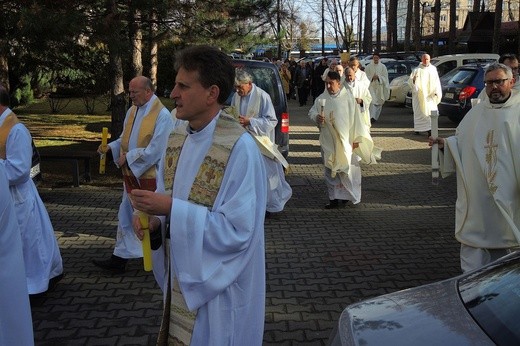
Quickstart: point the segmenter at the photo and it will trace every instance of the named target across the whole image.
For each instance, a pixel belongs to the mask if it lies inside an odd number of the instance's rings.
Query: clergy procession
[[[280,69],[285,74],[284,93],[290,100],[294,87],[297,100],[291,101],[292,153],[285,159],[275,144],[277,117],[270,95],[257,85],[249,71],[232,66],[230,57],[214,46],[200,45],[179,50],[174,59],[176,75],[170,95],[176,106],[171,112],[162,104],[150,79],[141,75],[130,80],[128,88],[132,106],[127,110],[121,136],[97,148],[100,155],[110,153],[122,179],[122,193],[100,189],[73,191],[66,198],[53,188],[39,192],[29,175],[33,147],[31,134],[9,107],[9,92],[0,85],[0,258],[4,259],[0,275],[0,346],[69,343],[88,344],[229,345],[325,344],[345,303],[475,270],[520,248],[520,94],[514,85],[518,78],[518,62],[490,64],[485,71],[485,93],[459,124],[451,126],[433,116],[442,97],[440,79],[427,53],[409,77],[414,112],[384,105],[389,96],[388,72],[377,51],[366,68],[355,57],[333,61],[321,60],[316,67],[301,63],[288,73],[289,62]],[[90,233],[80,225],[88,214],[78,201],[98,199],[112,203],[112,209],[88,222],[100,228],[104,217],[110,221],[102,231]],[[74,261],[76,242],[67,242],[63,221],[70,217],[70,226],[93,257]],[[430,184],[431,153],[438,154],[442,182],[435,188]],[[79,204],[71,213],[57,207],[69,198]],[[92,321],[90,334],[71,324]],[[414,135],[428,132],[428,139]],[[306,105],[311,92],[312,104]]]

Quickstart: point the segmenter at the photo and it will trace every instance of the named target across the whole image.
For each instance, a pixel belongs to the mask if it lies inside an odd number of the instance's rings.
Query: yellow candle
[[[107,127],[103,127],[102,132],[102,149],[105,153],[107,148],[108,129]],[[100,157],[99,173],[101,174],[105,174],[106,160],[106,155],[104,152]]]
[[[144,271],[152,271],[151,243],[150,245],[150,234],[148,220],[148,214],[143,212],[139,212],[139,217],[140,221],[143,231],[144,235],[142,241],[143,257]]]

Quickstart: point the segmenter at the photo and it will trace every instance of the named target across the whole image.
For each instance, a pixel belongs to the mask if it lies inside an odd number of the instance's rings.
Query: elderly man
[[[276,114],[269,94],[254,84],[252,80],[252,76],[244,70],[238,69],[235,76],[235,84],[236,92],[233,96],[231,103],[235,112],[238,116],[240,124],[255,137],[263,155],[267,174],[267,183],[268,189],[267,200],[266,217],[272,213],[281,212],[292,194],[292,190],[290,186],[286,181],[282,164],[287,162],[279,152],[275,144],[275,135],[274,131],[277,121]]]
[[[520,237],[520,165],[518,159],[520,155],[520,95],[517,90],[513,90],[513,75],[510,68],[500,63],[494,63],[487,68],[485,74],[485,87],[487,98],[472,108],[459,125],[454,136],[447,138],[429,138],[429,144],[438,143],[441,150],[441,171],[444,176],[457,172],[457,194],[455,224],[455,237],[461,244],[460,256],[461,267],[464,272],[476,269],[511,252],[519,249]]]
[[[115,248],[111,257],[104,260],[93,259],[93,262],[96,266],[115,273],[124,273],[128,259],[142,258],[142,245],[135,235],[132,226],[132,217],[134,212],[128,194],[133,188],[155,190],[156,184],[156,168],[166,145],[167,139],[173,127],[173,121],[169,112],[154,93],[154,88],[150,78],[139,76],[132,79],[129,84],[129,91],[133,106],[127,111],[122,134],[118,139],[108,144],[107,148],[99,147],[98,152],[103,153],[111,151],[117,166],[122,170],[124,181],[124,189],[118,215],[118,223]]]
[[[321,151],[324,164],[324,176],[328,191],[329,203],[325,205],[325,209],[345,208],[349,200],[355,205],[361,201],[361,173],[360,162],[369,163],[374,163],[380,153],[375,151],[372,139],[354,98],[350,90],[343,87],[340,82],[340,75],[334,71],[330,71],[326,80],[326,91],[318,97],[309,112],[309,117],[314,121],[320,129],[320,139]]]
[[[63,276],[63,270],[62,259],[52,224],[44,204],[30,175],[32,160],[32,138],[28,130],[18,119],[9,107],[9,94],[4,86],[0,86],[0,167],[4,171],[9,183],[9,194],[2,194],[1,198],[12,198],[23,246],[23,253],[28,293],[34,295],[43,293],[52,288]],[[2,263],[8,267],[11,263]]]
[[[389,88],[388,74],[386,66],[382,63],[380,63],[380,57],[378,52],[374,52],[372,61],[365,67],[365,72],[370,82],[369,89],[372,99],[369,111],[371,119],[369,120],[372,122],[376,122],[379,118],[383,105],[388,98],[390,89]]]
[[[349,67],[345,72],[345,79],[344,86],[350,90],[355,99],[355,101],[359,108],[364,124],[369,128],[371,127],[370,116],[370,106],[372,101],[372,97],[366,83],[359,82],[356,78],[355,73],[353,69]]]
[[[419,135],[423,132],[431,133],[431,120],[430,116],[432,110],[437,110],[437,106],[440,102],[442,97],[442,92],[440,80],[437,71],[436,67],[430,64],[430,56],[423,53],[421,63],[411,74],[408,83],[412,92],[412,104],[414,116],[414,134]]]
[[[176,77],[175,86],[171,94],[177,105],[176,118],[189,122],[186,127],[178,126],[170,136],[159,170],[158,189],[164,193],[136,189],[131,192],[135,208],[159,217],[150,217],[151,235],[158,234],[160,240],[154,255],[154,274],[164,293],[165,308],[158,345],[262,345],[265,311],[265,267],[264,222],[267,190],[264,164],[254,138],[235,120],[221,109],[233,89],[234,71],[230,58],[217,48],[205,46],[193,46],[179,52],[175,60]],[[134,219],[135,232],[142,238],[141,224],[138,219]]]

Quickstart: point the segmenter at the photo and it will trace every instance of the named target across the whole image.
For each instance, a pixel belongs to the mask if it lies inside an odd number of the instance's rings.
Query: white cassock
[[[389,87],[388,74],[386,66],[380,62],[376,64],[372,61],[366,66],[365,71],[367,77],[370,82],[369,90],[372,97],[372,101],[370,105],[370,115],[373,120],[378,120],[384,103],[389,98],[389,94],[390,90]],[[374,76],[377,76],[377,79],[374,79]]]
[[[520,94],[515,89],[506,104],[492,104],[486,99],[471,109],[458,126],[455,135],[446,139],[444,154],[440,156],[443,176],[456,172],[457,178],[457,193],[455,227],[455,237],[460,243],[474,248],[489,249],[504,249],[518,247],[520,240],[520,124],[519,118],[520,110]]]
[[[157,118],[153,136],[148,146],[144,148],[138,148],[137,144],[139,136],[139,131],[143,118],[147,116],[157,96],[153,95],[149,101],[138,109],[130,136],[126,158],[129,167],[135,177],[139,177],[151,167],[157,165],[165,149],[169,134],[173,128],[173,121],[169,111],[165,107],[161,110]],[[127,259],[142,257],[142,244],[135,235],[132,225],[132,218],[134,210],[129,199],[125,188],[123,188],[123,195],[118,214],[118,225],[114,255]],[[121,146],[121,136],[118,139],[109,143],[115,163],[119,157]],[[131,108],[130,107],[126,114],[124,126],[126,126],[129,116]]]
[[[18,123],[11,128],[6,142],[7,156],[5,160],[0,159],[0,165],[8,178],[10,195],[14,203],[18,223],[21,233],[25,266],[25,271],[27,278],[27,285],[29,294],[35,294],[47,291],[49,280],[63,273],[62,258],[50,219],[44,204],[41,199],[34,183],[30,176],[30,171],[32,163],[32,138],[26,127],[22,123]],[[4,123],[6,116],[12,112],[8,107],[0,117],[0,125]],[[4,194],[1,198],[7,198]]]
[[[250,118],[250,124],[244,128],[256,136],[266,136],[269,138],[270,146],[275,148],[275,135],[274,131],[278,122],[274,108],[269,94],[254,84],[253,83],[251,92],[247,95],[241,98],[236,92],[233,96],[231,103],[236,109],[239,109],[239,114]],[[279,212],[283,210],[286,203],[292,196],[292,189],[285,179],[285,175],[282,164],[274,158],[263,155],[267,173],[268,185],[267,212]]]
[[[360,83],[361,83],[367,87],[365,88],[368,88],[370,84],[370,80],[368,78],[366,72],[358,68],[356,72],[355,73],[355,80]]]
[[[14,209],[14,205],[11,199],[10,194],[8,181],[5,175],[5,168],[0,164],[0,215],[0,263],[2,263],[0,270],[0,345],[11,345],[30,346],[34,345],[32,321],[24,264],[21,236]]]
[[[421,62],[417,68],[412,71],[408,83],[412,92],[412,104],[414,116],[414,131],[418,132],[422,132],[431,130],[431,120],[430,116],[432,110],[437,110],[437,106],[440,102],[442,97],[442,92],[440,80],[435,65],[424,66]],[[415,77],[415,83],[413,80]]]
[[[369,128],[371,127],[370,116],[370,110],[372,99],[372,97],[367,84],[355,80],[352,82],[345,81],[344,86],[351,91],[354,98],[358,98],[362,100],[362,104],[357,104],[361,113],[365,125]]]
[[[192,185],[201,164],[211,145],[217,117],[201,131],[188,134],[179,158],[173,186],[173,198],[170,219],[171,256],[173,265],[171,274],[178,280],[189,310],[198,309],[191,344],[196,345],[262,345],[265,308],[265,264],[264,221],[266,206],[267,181],[263,160],[256,143],[249,133],[244,133],[233,147],[213,209],[187,201]],[[160,287],[165,292],[167,281],[164,252],[162,248],[153,252],[154,273]],[[158,180],[158,191],[164,191],[163,172],[164,163],[161,159]]]
[[[321,99],[325,100],[324,114],[326,119],[324,124],[320,126],[320,145],[325,168],[325,179],[328,190],[329,199],[349,200],[356,205],[361,199],[361,173],[360,162],[375,164],[381,153],[379,149],[374,147],[373,141],[352,94],[347,88],[341,88],[338,94],[330,95],[327,90],[318,97],[309,112],[309,117],[316,122],[318,115],[321,111]],[[353,150],[351,145],[359,142],[359,147]]]

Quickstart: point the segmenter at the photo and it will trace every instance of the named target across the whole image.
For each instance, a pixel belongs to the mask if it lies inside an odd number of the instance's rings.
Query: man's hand
[[[134,231],[134,232],[138,238],[138,239],[142,240],[144,236],[144,234],[140,220],[139,215],[135,213],[132,217],[132,224]],[[148,224],[150,233],[154,232],[158,230],[161,224],[160,219],[154,216],[149,216],[148,219]]]
[[[325,122],[325,116],[321,114],[318,114],[317,119],[318,123],[320,124],[324,124]]]
[[[126,153],[121,153],[120,158],[119,156],[118,163],[117,161],[119,167],[122,167],[126,162]]]
[[[429,139],[429,143],[428,143],[430,147],[437,142],[439,150],[444,148],[444,142],[445,142],[444,138],[438,137],[434,139],[432,136],[429,136],[428,141]]]
[[[105,154],[111,150],[111,147],[107,145],[103,146],[104,145],[100,144],[97,150],[98,153],[102,155],[103,154]]]
[[[170,212],[172,204],[172,197],[168,195],[145,190],[137,189],[133,189],[130,195],[130,199],[133,207],[138,210],[153,215],[168,215]]]
[[[248,117],[246,117],[242,115],[239,116],[239,121],[242,126],[244,127],[250,125],[250,118]]]

